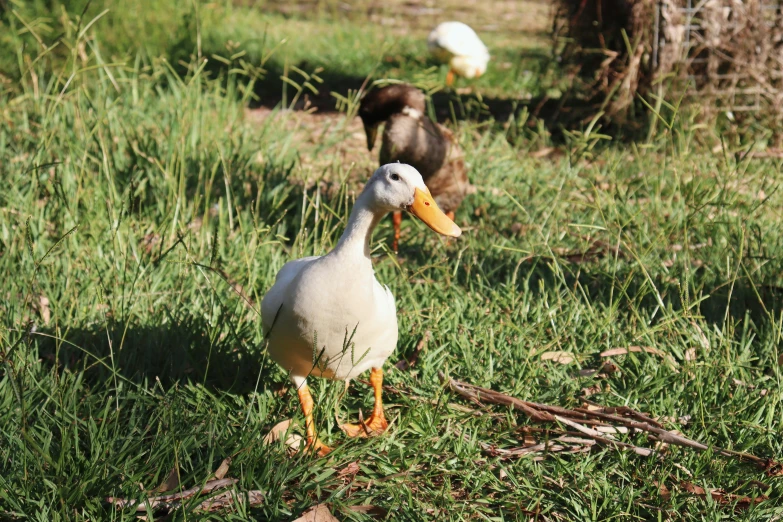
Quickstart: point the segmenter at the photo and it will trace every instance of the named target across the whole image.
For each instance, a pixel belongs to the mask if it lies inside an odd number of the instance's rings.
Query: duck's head
[[[461,236],[461,230],[437,205],[423,181],[419,172],[412,166],[400,163],[392,163],[384,165],[377,169],[365,187],[363,195],[367,197],[367,203],[374,212],[391,212],[401,210],[407,211],[417,217],[437,233],[448,236],[457,237]]]
[[[370,92],[362,99],[359,110],[359,115],[362,120],[367,139],[368,150],[372,151],[376,137],[378,126],[394,114],[402,113],[418,119],[426,112],[426,101],[424,93],[414,86],[407,84],[392,84]]]

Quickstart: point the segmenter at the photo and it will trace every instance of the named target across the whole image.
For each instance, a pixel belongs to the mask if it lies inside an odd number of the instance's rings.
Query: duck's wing
[[[390,289],[384,284],[382,284],[375,279],[374,282],[374,297],[382,315],[393,319],[396,325],[396,306],[395,299]]]
[[[489,52],[474,30],[465,24],[458,22],[444,22],[435,28],[430,34],[428,38],[428,45],[431,51],[435,52],[439,49],[443,49],[456,56],[464,56],[489,57]]]
[[[279,311],[288,293],[290,284],[302,270],[316,260],[321,256],[311,256],[290,261],[284,265],[277,275],[274,284],[263,297],[261,309],[262,314],[263,334],[267,336],[273,325]]]
[[[443,165],[446,160],[450,141],[442,136],[441,128],[426,116],[414,118],[404,114],[395,114],[390,117],[386,124],[384,131],[379,159],[381,164],[396,162],[406,163],[417,169],[428,186],[428,178],[437,172]]]

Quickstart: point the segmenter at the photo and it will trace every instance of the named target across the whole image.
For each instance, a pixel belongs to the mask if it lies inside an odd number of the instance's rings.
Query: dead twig
[[[532,420],[538,422],[555,422],[555,415],[576,416],[586,424],[597,425],[608,425],[604,422],[596,419],[591,419],[589,415],[576,412],[565,408],[520,400],[502,393],[461,382],[453,379],[448,380],[449,387],[460,395],[483,407],[482,401],[510,406],[523,412]]]
[[[400,370],[403,371],[413,367],[416,363],[421,353],[426,347],[428,341],[431,336],[431,331],[426,331],[424,335],[417,344],[415,349],[413,353],[408,359],[402,359],[395,364],[395,367]]]
[[[611,435],[602,433],[602,432],[588,428],[580,424],[556,415],[556,419],[560,422],[576,429],[585,435],[598,442],[604,445],[611,446],[622,449],[629,449],[642,456],[647,456],[654,455],[659,456],[659,454],[653,450],[637,446],[627,443],[615,440]]]
[[[645,432],[650,440],[703,451],[711,450],[721,455],[752,462],[766,470],[768,475],[778,474],[783,467],[780,463],[750,454],[707,445],[665,429],[661,424],[645,414],[627,407],[606,408],[587,401],[587,407],[570,409],[526,401],[498,392],[452,379],[440,373],[441,380],[447,384],[451,390],[480,406],[489,403],[511,406],[522,412],[532,421],[564,424],[602,444],[625,449],[629,449],[642,456],[661,455],[653,450],[618,441],[610,434],[605,433],[606,427],[625,428],[634,432]]]
[[[588,451],[597,443],[593,440],[575,437],[568,435],[561,436],[542,443],[534,443],[515,448],[507,449],[481,441],[477,441],[483,452],[491,456],[497,456],[509,458],[525,456],[534,453],[545,452],[554,453],[558,452],[577,453]],[[467,442],[471,441],[470,435],[463,434],[463,439]]]
[[[138,512],[153,511],[162,511],[171,512],[181,507],[185,500],[195,496],[207,494],[229,487],[237,483],[238,479],[228,478],[210,481],[203,485],[195,487],[176,493],[151,497],[144,500],[110,497],[106,498],[107,502],[120,509],[133,508]],[[244,492],[229,490],[205,500],[196,506],[195,510],[204,511],[213,511],[228,507],[234,504],[247,502],[251,506],[260,505],[263,501],[263,495],[261,491],[255,490]]]

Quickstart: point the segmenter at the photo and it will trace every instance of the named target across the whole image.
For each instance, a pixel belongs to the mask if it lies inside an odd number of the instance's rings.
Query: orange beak
[[[439,208],[432,197],[429,191],[425,189],[426,191],[416,188],[414,194],[414,200],[408,210],[426,224],[434,231],[440,234],[453,237],[459,237],[463,231],[448,217]]]

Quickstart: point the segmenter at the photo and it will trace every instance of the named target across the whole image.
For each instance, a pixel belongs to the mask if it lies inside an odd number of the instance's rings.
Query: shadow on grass
[[[206,319],[180,312],[173,317],[171,313],[164,324],[126,326],[118,322],[70,329],[61,336],[61,343],[53,337],[55,333],[44,331],[38,336],[40,357],[53,365],[56,359],[60,368],[83,373],[90,382],[103,382],[112,377],[114,370],[125,379],[140,385],[153,386],[157,380],[166,388],[178,383],[187,382],[202,384],[208,389],[227,391],[237,394],[246,394],[256,389],[263,390],[275,369],[273,365],[265,362],[261,346],[251,345],[252,332],[237,331],[232,327],[218,329],[208,323]],[[227,325],[228,319],[219,322]]]
[[[518,96],[488,96],[480,94],[481,88],[469,80],[458,80],[457,88],[446,87],[430,96],[435,117],[441,123],[458,121],[493,122],[501,126],[524,111],[529,115],[526,125],[533,130],[542,125],[556,141],[560,141],[563,129],[584,128],[597,111],[595,103],[588,103],[577,98],[543,94],[532,95],[523,89]],[[323,83],[311,82],[317,90],[317,94],[303,87],[301,94],[296,96],[298,90],[281,78],[286,77],[300,84],[304,81],[284,69],[283,64],[271,60],[264,65],[264,76],[257,80],[253,88],[254,98],[249,108],[267,108],[284,107],[295,110],[316,110],[323,114],[339,113],[338,102],[334,94],[346,97],[371,84],[375,78],[395,79],[395,70],[407,63],[418,62],[423,70],[440,65],[430,58],[425,60],[415,55],[387,56],[369,80],[364,76],[347,74],[333,69],[325,69],[318,73]],[[512,59],[531,65],[529,70],[523,70],[521,65],[502,81],[514,83],[518,74],[545,75],[558,67],[557,63],[548,54],[541,51],[525,51]],[[212,60],[207,66],[211,77],[222,77],[228,70],[228,66]],[[302,71],[314,71],[317,64],[302,61],[294,65]]]

